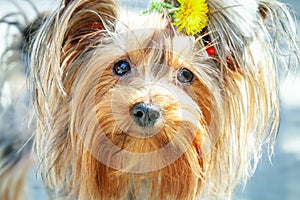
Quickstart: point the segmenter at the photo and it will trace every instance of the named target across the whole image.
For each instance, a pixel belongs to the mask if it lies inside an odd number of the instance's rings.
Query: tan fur
[[[278,50],[275,38],[270,36],[264,21],[265,16],[260,16],[259,4],[264,4],[264,10],[269,10],[271,23],[277,20],[276,15],[271,15],[274,9],[286,11],[274,1],[258,1],[253,0],[235,1],[208,0],[210,11],[210,22],[207,30],[198,36],[187,36],[183,33],[178,33],[169,18],[162,14],[151,14],[147,16],[122,18],[118,16],[116,4],[111,0],[81,0],[69,1],[44,24],[33,46],[31,70],[31,84],[37,116],[36,149],[41,168],[41,173],[45,184],[60,196],[69,199],[195,199],[200,196],[209,199],[229,199],[234,188],[241,179],[246,180],[254,171],[262,152],[262,145],[266,141],[273,147],[279,123],[279,105],[277,83],[277,60],[273,59]],[[154,135],[147,137],[137,137],[146,131],[134,124],[128,108],[140,101],[156,103],[163,111],[163,117],[149,133]],[[121,59],[128,59],[135,70],[128,76],[120,78],[112,73],[113,64]],[[195,79],[192,84],[183,85],[176,81],[176,72],[184,67],[193,72]],[[214,45],[218,54],[213,58],[206,53],[206,45]],[[290,47],[297,51],[293,34],[286,29],[284,34],[288,35]],[[203,40],[205,35],[210,36],[211,44],[205,44]],[[293,26],[290,18],[282,22],[288,27]],[[160,148],[165,151],[155,154]]]
[[[0,188],[0,195],[1,199],[10,200],[21,200],[28,199],[29,195],[29,189],[26,185],[27,174],[26,173],[32,164],[33,162],[32,158],[31,160],[27,154],[26,157],[22,158],[22,160],[18,162],[14,165],[12,166],[3,173],[1,173],[0,178],[1,187]]]

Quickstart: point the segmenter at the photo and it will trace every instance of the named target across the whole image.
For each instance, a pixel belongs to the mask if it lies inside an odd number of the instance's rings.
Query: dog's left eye
[[[125,60],[121,60],[117,62],[116,62],[113,67],[113,70],[115,74],[119,76],[123,76],[129,72],[131,71],[131,66],[129,62],[130,61]]]
[[[182,83],[184,84],[191,83],[194,81],[194,74],[189,70],[185,68],[180,70],[179,70],[177,74],[177,80]]]

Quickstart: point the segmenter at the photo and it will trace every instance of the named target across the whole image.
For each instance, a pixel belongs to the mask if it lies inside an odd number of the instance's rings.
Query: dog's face
[[[222,10],[218,1],[207,1],[217,12],[211,14],[211,23],[204,32],[196,36],[189,36],[177,30],[170,18],[163,14],[151,14],[144,16],[129,15],[125,19],[118,17],[114,1],[93,0],[65,1],[65,7],[47,21],[41,30],[33,47],[32,76],[38,120],[36,143],[38,156],[41,160],[41,169],[48,186],[65,193],[69,198],[90,199],[133,199],[137,198],[184,199],[193,199],[198,195],[206,193],[211,197],[229,197],[238,179],[247,177],[251,168],[249,163],[254,157],[254,166],[258,160],[266,131],[276,131],[278,120],[278,99],[272,92],[277,89],[273,63],[269,57],[270,51],[265,38],[262,19],[258,9],[254,12],[244,4],[237,7],[223,4],[229,9],[237,11],[228,19],[226,9]],[[250,30],[232,26],[234,22],[247,21],[249,26],[258,26]],[[213,45],[215,54],[209,53]],[[246,12],[250,15],[237,15]]]
[[[123,142],[126,147],[139,152],[143,149],[135,149],[134,145],[137,141],[131,141],[134,138],[148,141],[157,137],[167,137],[162,140],[168,143],[170,137],[185,126],[193,133],[198,129],[206,130],[210,123],[212,112],[212,103],[217,104],[215,100],[220,98],[220,84],[217,79],[218,71],[205,52],[205,47],[197,46],[194,39],[176,35],[170,36],[169,30],[151,29],[141,29],[137,28],[121,34],[109,36],[106,46],[97,47],[88,53],[88,57],[82,66],[88,66],[78,73],[75,88],[81,92],[76,92],[76,105],[90,98],[96,108],[96,118],[101,128],[116,141]],[[159,20],[162,16],[149,16],[149,20]],[[85,88],[90,88],[90,90],[83,92]],[[134,142],[130,145],[126,143],[130,141]]]

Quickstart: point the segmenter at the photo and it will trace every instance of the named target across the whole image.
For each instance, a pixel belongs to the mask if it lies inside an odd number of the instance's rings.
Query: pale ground
[[[296,74],[292,71],[281,84],[282,104],[282,121],[276,146],[275,155],[272,159],[272,165],[264,155],[262,162],[259,165],[254,177],[249,181],[244,190],[240,187],[236,192],[234,199],[241,200],[300,200],[300,91],[300,76]],[[32,199],[46,200],[47,199],[40,180],[35,175],[35,169],[33,169],[30,178],[29,178],[32,190]],[[58,0],[33,0],[33,1],[41,11],[55,8],[58,3]],[[6,13],[15,10],[10,0],[0,0],[0,17]],[[145,1],[137,0],[119,0],[129,7],[134,7],[138,10],[141,8],[145,7]],[[300,4],[299,0],[284,0],[295,7],[298,13],[300,12]],[[0,53],[4,45],[3,34],[0,30]],[[24,11],[34,13],[29,8],[24,7]],[[21,0],[16,0],[16,2],[24,2]]]

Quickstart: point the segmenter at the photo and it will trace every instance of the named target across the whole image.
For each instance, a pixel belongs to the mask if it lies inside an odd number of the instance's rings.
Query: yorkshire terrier
[[[29,64],[28,73],[28,92],[35,115],[32,121],[35,127],[33,149],[42,179],[52,198],[85,200],[90,199],[230,199],[236,185],[241,181],[245,181],[253,174],[264,149],[264,144],[268,144],[271,156],[279,124],[278,70],[279,66],[288,67],[291,59],[300,55],[297,46],[293,12],[285,5],[275,0],[179,0],[153,1],[149,9],[140,14],[122,11],[114,0],[65,0],[53,14],[48,14],[34,22],[35,31],[30,33],[26,43],[26,56]],[[16,176],[15,171],[0,165],[0,176]],[[22,165],[22,159],[18,159],[10,165]],[[6,153],[2,152],[2,159],[6,159],[9,149],[7,144]],[[26,176],[25,169],[19,176]],[[9,190],[18,190],[10,186]],[[3,197],[6,190],[2,189]]]

